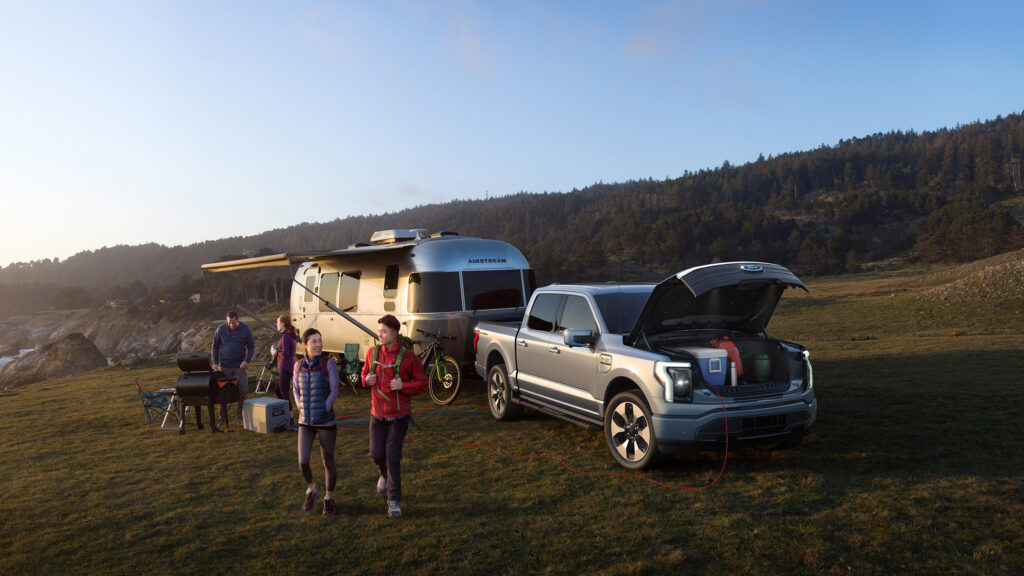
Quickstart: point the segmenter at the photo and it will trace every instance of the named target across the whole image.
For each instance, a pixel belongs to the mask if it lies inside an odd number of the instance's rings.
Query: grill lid
[[[209,372],[213,370],[209,353],[192,352],[178,354],[176,358],[177,364],[180,370],[184,372]]]

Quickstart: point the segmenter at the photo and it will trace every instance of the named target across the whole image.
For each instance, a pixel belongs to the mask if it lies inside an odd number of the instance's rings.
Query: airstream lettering
[[[290,307],[293,324],[301,331],[313,326],[322,332],[325,352],[344,353],[346,344],[358,344],[360,357],[373,344],[377,321],[383,314],[393,314],[403,323],[402,333],[416,340],[420,330],[457,338],[446,345],[446,353],[462,364],[473,363],[472,335],[478,320],[511,320],[519,318],[536,285],[535,276],[526,259],[514,246],[503,241],[461,236],[447,231],[428,235],[421,229],[404,230],[375,231],[369,244],[359,243],[340,250],[279,255],[203,265],[204,271],[217,272],[262,266],[289,265],[295,272]]]

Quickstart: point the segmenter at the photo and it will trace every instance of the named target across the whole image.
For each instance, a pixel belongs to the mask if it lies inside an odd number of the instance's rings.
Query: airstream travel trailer
[[[441,232],[429,235],[422,229],[375,231],[368,244],[354,244],[342,250],[284,254],[203,265],[204,271],[217,272],[264,266],[289,265],[295,270],[290,303],[291,322],[301,331],[315,326],[323,336],[325,352],[344,352],[346,344],[358,344],[361,356],[373,344],[378,320],[384,314],[394,314],[403,325],[402,333],[417,341],[420,337],[417,329],[457,338],[446,345],[446,353],[462,364],[473,363],[472,336],[477,320],[518,319],[536,286],[534,274],[525,257],[512,245],[502,241],[460,236],[452,232]]]

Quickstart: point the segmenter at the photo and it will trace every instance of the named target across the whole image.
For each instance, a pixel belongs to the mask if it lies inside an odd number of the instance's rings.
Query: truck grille
[[[790,431],[798,429],[810,419],[810,414],[807,410],[782,414],[752,417],[729,417],[729,440],[751,440],[785,434]],[[695,437],[697,442],[725,442],[725,420],[720,418],[706,425],[698,430]]]

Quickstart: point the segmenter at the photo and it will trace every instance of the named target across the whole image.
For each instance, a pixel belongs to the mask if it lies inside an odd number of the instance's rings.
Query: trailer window
[[[316,279],[316,276],[307,276],[305,283],[306,290],[305,291],[303,300],[306,302],[312,302],[314,298],[314,291]]]
[[[520,270],[499,270],[497,271],[469,271],[463,272],[463,278],[467,308],[473,310],[523,307],[522,278]]]
[[[397,292],[399,275],[399,265],[391,265],[386,267],[383,294],[384,299],[393,299],[397,296]]]
[[[346,313],[358,311],[358,291],[361,275],[361,271],[348,271],[342,273],[341,282],[339,304],[339,308]]]
[[[338,273],[331,273],[321,275],[320,285],[318,293],[323,300],[319,300],[319,311],[329,311],[330,309],[325,300],[329,301],[333,304],[337,305],[337,294],[339,275]]]
[[[524,301],[528,301],[537,287],[536,275],[534,269],[522,269],[524,284],[526,288],[526,293],[524,296]]]
[[[408,307],[410,313],[456,312],[462,310],[462,304],[459,274],[455,272],[426,272],[409,274]]]

